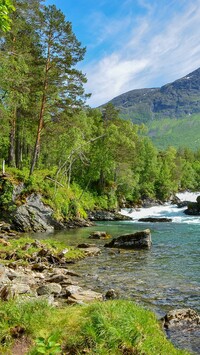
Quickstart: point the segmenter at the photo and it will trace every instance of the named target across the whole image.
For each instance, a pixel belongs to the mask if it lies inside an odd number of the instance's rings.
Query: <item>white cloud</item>
[[[93,94],[93,99],[92,99],[96,106],[101,103],[105,103],[108,99],[118,95],[123,89],[126,85],[138,72],[143,70],[148,64],[148,60],[122,60],[117,54],[113,54],[108,57],[104,58],[91,68],[89,73],[87,89],[92,90]]]
[[[148,9],[148,1],[140,0],[145,7],[149,10],[146,16],[134,19],[133,20],[132,30],[123,34],[124,42],[122,46],[120,36],[120,48],[111,53],[106,53],[102,59],[88,63],[83,70],[86,74],[88,79],[86,90],[93,93],[89,103],[91,106],[97,106],[106,102],[118,95],[131,89],[146,87],[159,86],[179,78],[196,69],[200,66],[200,28],[199,24],[200,12],[200,0],[195,0],[186,6],[184,1],[181,10],[177,11],[175,6],[172,13],[170,9],[169,4],[158,9],[151,6]],[[117,32],[118,25],[112,30]],[[122,27],[124,18],[122,19],[120,30]],[[170,5],[177,2],[171,1]],[[109,35],[108,27],[106,33]]]

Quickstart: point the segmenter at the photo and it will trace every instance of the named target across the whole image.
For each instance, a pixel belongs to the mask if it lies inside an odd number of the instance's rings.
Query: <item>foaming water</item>
[[[187,201],[196,202],[196,198],[200,195],[200,192],[193,192],[185,191],[187,192],[177,193],[176,196],[182,201]]]
[[[122,215],[128,216],[132,218],[134,222],[138,222],[139,219],[144,218],[150,217],[161,218],[165,217],[166,218],[171,218],[172,222],[179,223],[185,223],[189,224],[192,223],[196,224],[200,224],[200,216],[189,216],[184,213],[185,208],[187,207],[179,208],[178,209],[177,205],[174,205],[167,203],[166,204],[158,206],[148,207],[150,208],[130,209],[123,209],[120,211]],[[200,193],[200,192],[193,193],[189,192],[184,192],[186,193],[178,193],[177,196],[181,201],[186,201],[195,202],[198,195],[199,197]]]

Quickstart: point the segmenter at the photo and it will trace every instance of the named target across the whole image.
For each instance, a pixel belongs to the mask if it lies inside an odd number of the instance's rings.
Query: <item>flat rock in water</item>
[[[88,248],[84,248],[83,250],[86,256],[95,256],[100,254],[101,252],[100,248],[96,247],[90,247]]]
[[[77,247],[78,248],[85,248],[96,247],[96,245],[94,244],[84,243],[80,243],[82,244],[78,244]]]
[[[162,218],[150,217],[145,217],[147,218],[142,218],[137,221],[142,222],[153,222],[151,223],[160,222],[172,222],[172,219],[171,218],[167,218],[163,217]]]
[[[121,236],[117,238],[114,238],[111,242],[104,245],[106,247],[115,248],[134,249],[150,249],[152,243],[151,238],[151,233],[149,229],[147,229],[145,230],[130,234],[126,234]]]
[[[107,237],[107,233],[104,231],[95,231],[91,233],[89,237],[91,239],[98,239],[105,238]]]

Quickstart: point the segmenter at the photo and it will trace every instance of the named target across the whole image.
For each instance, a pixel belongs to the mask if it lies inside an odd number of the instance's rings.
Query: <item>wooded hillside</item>
[[[119,118],[118,110],[111,104],[106,105],[103,111],[85,106],[87,95],[84,90],[85,76],[77,67],[77,63],[84,59],[85,49],[75,36],[71,23],[66,20],[64,14],[54,6],[44,6],[40,0],[28,2],[24,0],[14,1],[15,11],[10,14],[11,21],[11,28],[6,32],[1,31],[0,52],[0,156],[1,161],[5,160],[7,166],[13,169],[8,171],[23,177],[30,189],[38,179],[41,189],[47,178],[56,188],[65,186],[67,190],[65,198],[71,206],[75,203],[74,214],[81,213],[81,208],[77,207],[86,197],[93,201],[92,207],[113,208],[129,203],[135,203],[142,198],[150,197],[164,200],[169,198],[171,194],[179,190],[191,189],[196,190],[200,188],[200,150],[194,153],[187,149],[176,149],[170,146],[166,151],[156,149],[150,139],[145,136],[145,127]],[[51,189],[43,186],[44,190]]]

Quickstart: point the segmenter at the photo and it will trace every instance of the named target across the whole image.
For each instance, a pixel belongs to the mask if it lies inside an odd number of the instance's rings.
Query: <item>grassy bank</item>
[[[106,355],[111,354],[116,355],[120,354],[167,355],[176,355],[190,354],[186,351],[176,350],[170,342],[166,340],[165,336],[153,313],[140,307],[129,301],[111,301],[84,306],[77,306],[61,308],[53,308],[42,302],[23,302],[12,301],[5,303],[0,303],[1,324],[0,329],[0,354],[9,354],[9,349],[11,354],[16,340],[28,343],[29,347],[28,354],[32,355],[45,354],[75,354],[93,354]]]
[[[55,262],[56,260],[57,264],[62,257],[65,262],[75,261],[84,257],[85,256],[83,251],[77,248],[69,247],[64,243],[49,239],[38,241],[28,237],[19,237],[21,238],[10,239],[7,241],[2,242],[2,239],[0,242],[0,263],[5,265],[7,264],[14,263],[19,266],[20,264],[25,266],[29,264],[34,262],[39,252],[39,254],[44,250],[46,254],[48,254],[55,258]]]

